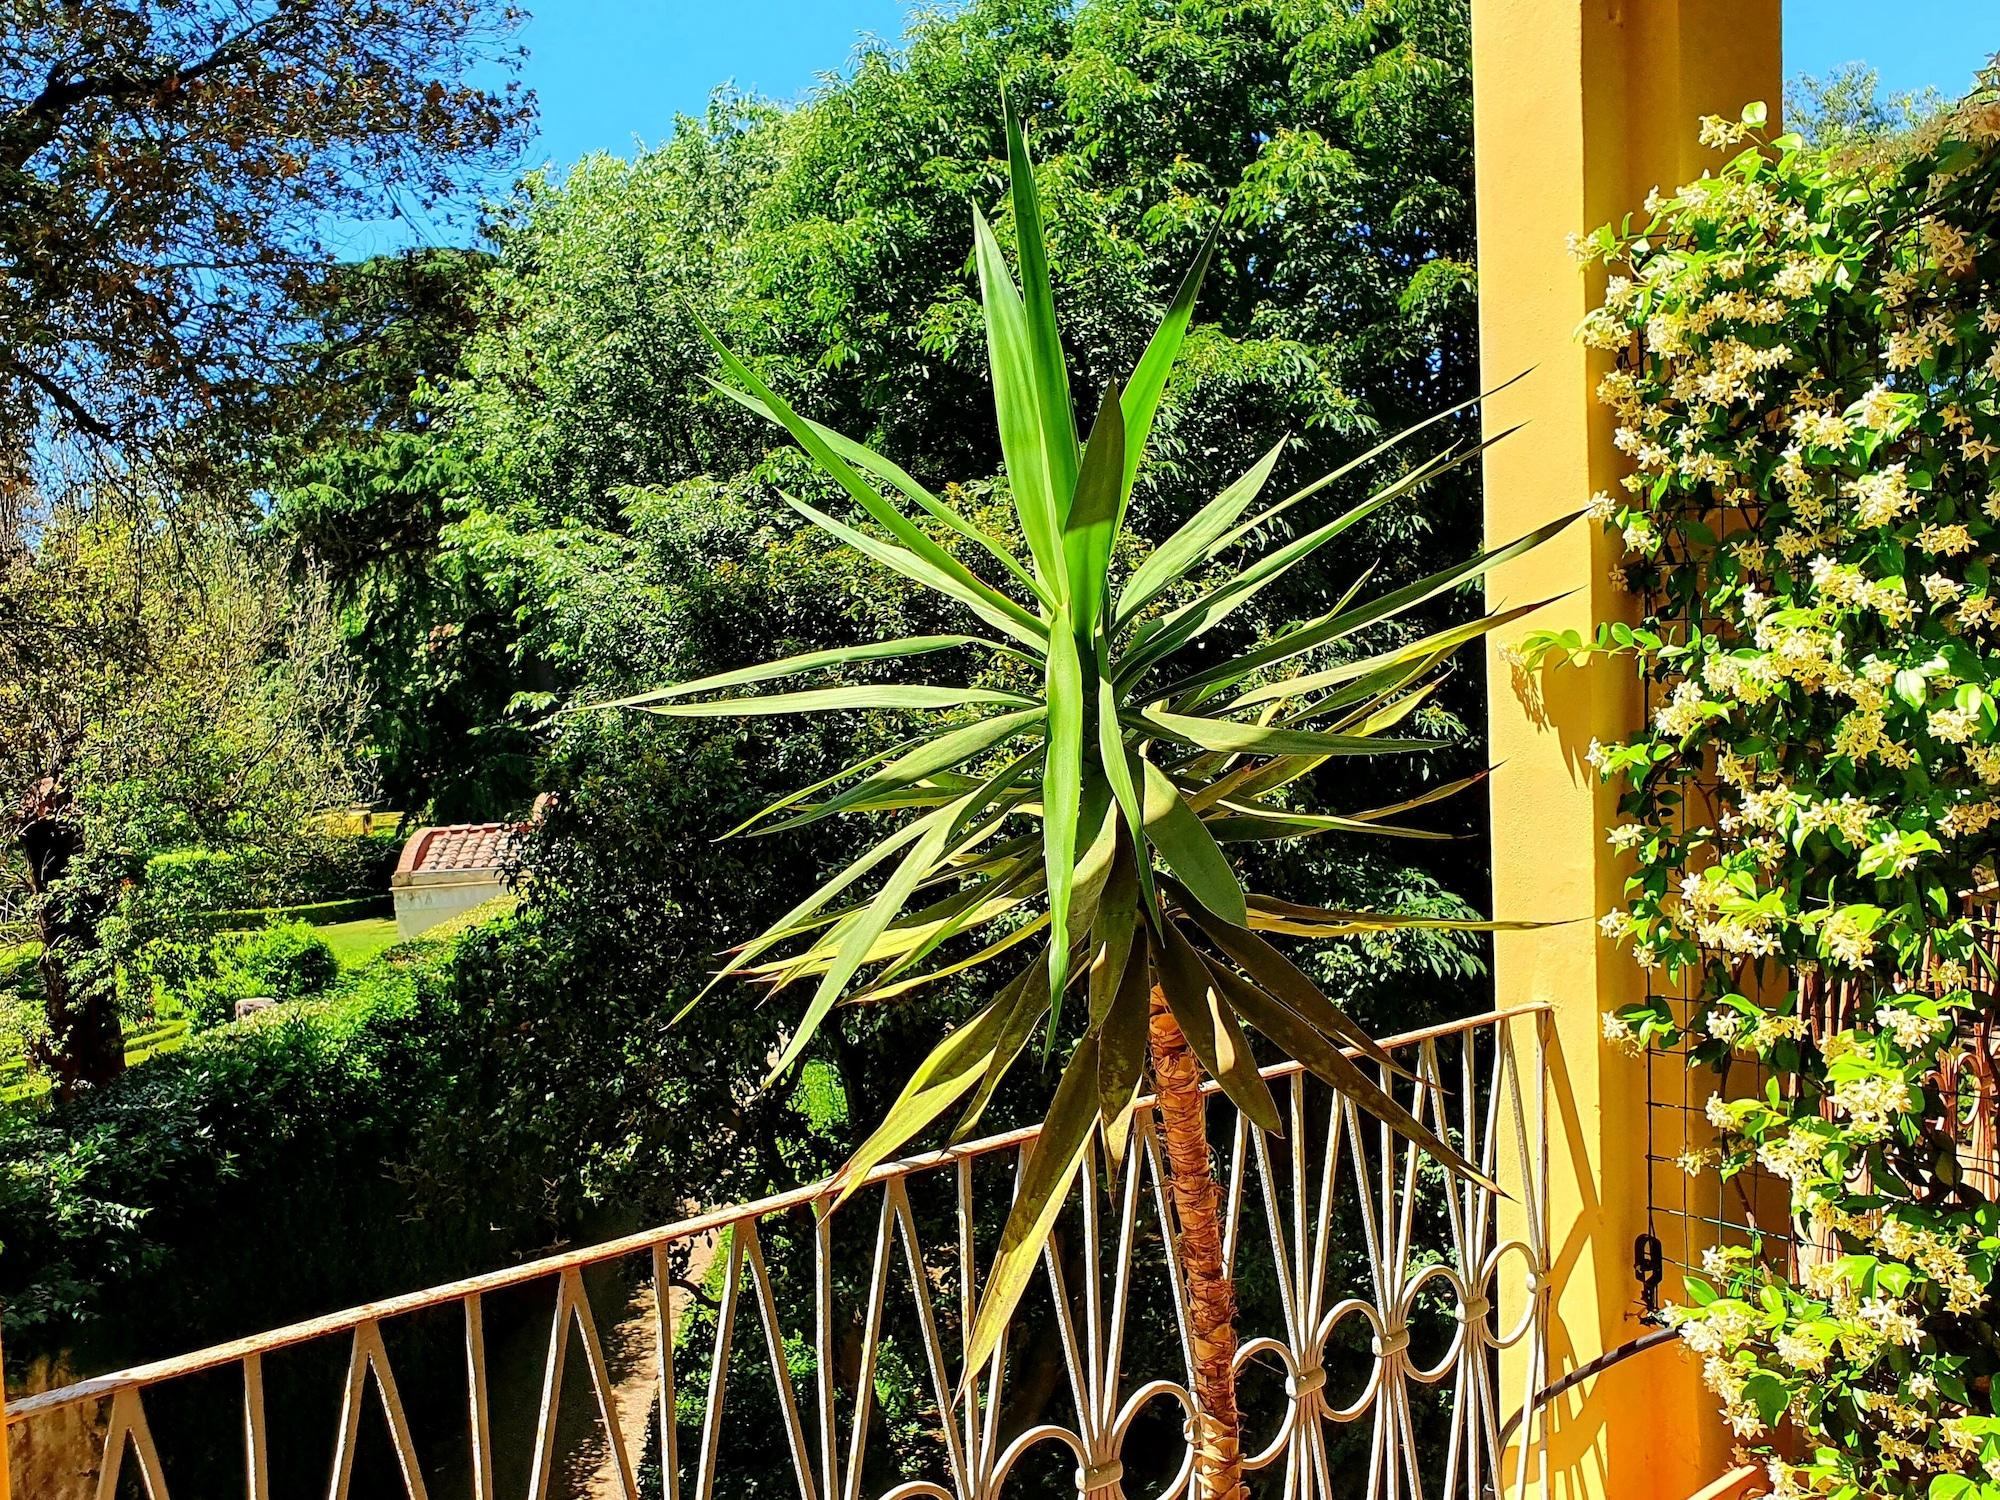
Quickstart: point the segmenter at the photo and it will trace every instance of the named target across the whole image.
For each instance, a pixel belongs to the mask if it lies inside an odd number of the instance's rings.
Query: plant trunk
[[[60,949],[46,945],[47,931],[42,932],[46,944],[37,965],[43,980],[48,1032],[46,1041],[38,1041],[32,1050],[33,1058],[51,1074],[53,1095],[58,1102],[69,1102],[86,1089],[110,1082],[122,1074],[126,1066],[122,1031],[113,1002],[97,993],[80,993],[62,964]]]
[[[1163,991],[1155,985],[1151,994],[1148,1044],[1170,1175],[1169,1186],[1175,1221],[1174,1246],[1188,1300],[1193,1361],[1195,1481],[1198,1500],[1244,1500],[1241,1435],[1233,1366],[1237,1350],[1235,1289],[1224,1261],[1220,1188],[1211,1165],[1199,1064],[1170,1010]]]
[[[95,913],[77,909],[82,904],[51,888],[68,874],[83,851],[82,833],[68,814],[67,797],[51,782],[39,788],[24,809],[26,816],[15,838],[27,866],[29,892],[35,899],[35,931],[42,947],[37,966],[43,982],[48,1031],[30,1047],[31,1058],[50,1072],[57,1101],[68,1101],[85,1089],[114,1080],[125,1068],[123,1037],[114,998],[101,984],[76,985],[67,962],[72,954],[95,943]]]

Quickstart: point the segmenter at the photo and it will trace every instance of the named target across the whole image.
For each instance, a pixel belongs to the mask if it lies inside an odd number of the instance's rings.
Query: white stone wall
[[[408,883],[396,885],[392,891],[398,939],[407,940],[446,920],[502,894],[505,888],[497,872],[470,878],[428,879],[420,875]]]

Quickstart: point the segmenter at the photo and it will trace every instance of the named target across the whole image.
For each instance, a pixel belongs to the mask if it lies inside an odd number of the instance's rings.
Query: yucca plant
[[[972,222],[1000,442],[1025,555],[955,510],[888,459],[798,414],[710,333],[729,380],[717,389],[785,429],[873,525],[852,525],[787,494],[786,503],[829,536],[958,605],[979,629],[812,652],[661,689],[617,704],[673,716],[742,716],[877,709],[935,716],[901,743],[767,808],[736,831],[776,835],[837,814],[905,814],[893,831],[731,956],[719,975],[812,992],[772,1074],[790,1067],[837,1004],[899,1000],[944,977],[1032,958],[918,1066],[890,1113],[844,1168],[845,1190],[961,1102],[955,1135],[971,1132],[1003,1077],[1040,1035],[1044,1057],[1060,1045],[1066,1001],[1083,1011],[966,1341],[967,1380],[991,1358],[1095,1133],[1115,1166],[1150,1073],[1170,1168],[1177,1253],[1192,1309],[1200,1493],[1232,1498],[1242,1487],[1232,1363],[1237,1343],[1200,1087],[1205,1074],[1262,1130],[1280,1131],[1280,1114],[1254,1062],[1246,1026],[1460,1174],[1479,1171],[1380,1088],[1370,1069],[1395,1064],[1263,934],[1323,939],[1409,926],[1502,926],[1316,908],[1246,891],[1226,851],[1245,842],[1341,833],[1430,836],[1393,820],[1466,785],[1462,780],[1396,805],[1331,814],[1296,811],[1285,789],[1342,758],[1419,751],[1436,742],[1394,733],[1431,694],[1452,651],[1525,610],[1487,616],[1332,665],[1330,648],[1480,576],[1542,540],[1554,526],[1364,602],[1358,582],[1320,614],[1226,660],[1195,660],[1223,621],[1379,509],[1469,459],[1478,449],[1449,449],[1212,582],[1212,567],[1401,437],[1274,503],[1262,498],[1282,442],[1119,579],[1112,560],[1154,419],[1215,243],[1205,246],[1129,378],[1102,393],[1087,438],[1079,442],[1053,301],[1036,186],[1016,119],[1006,117],[1019,286],[978,210]],[[737,696],[732,690],[889,659],[909,665],[908,681],[804,686]],[[959,686],[922,681],[925,659],[948,651],[986,658]],[[959,555],[987,558],[1000,571],[985,578]]]

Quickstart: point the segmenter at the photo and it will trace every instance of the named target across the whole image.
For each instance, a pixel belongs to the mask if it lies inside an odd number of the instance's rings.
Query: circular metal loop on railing
[[[1003,1452],[979,1494],[982,1500],[996,1500],[1015,1464],[1032,1447],[1053,1440],[1068,1448],[1076,1463],[1073,1482],[1081,1495],[1121,1483],[1124,1473],[1122,1450],[1131,1423],[1141,1408],[1161,1395],[1171,1395],[1181,1404],[1184,1413],[1183,1432],[1188,1448],[1176,1477],[1152,1500],[1174,1500],[1186,1490],[1193,1477],[1195,1457],[1191,1426],[1195,1403],[1183,1387],[1169,1380],[1153,1380],[1133,1393],[1104,1437],[1102,1452],[1093,1457],[1087,1442],[1072,1429],[1053,1423],[1040,1424],[1021,1432]],[[947,1493],[940,1500],[955,1500]]]
[[[1142,1408],[1162,1395],[1170,1395],[1182,1406],[1184,1414],[1191,1417],[1195,1410],[1195,1402],[1189,1390],[1179,1383],[1165,1379],[1154,1379],[1141,1386],[1128,1397],[1111,1425],[1108,1435],[1109,1443],[1113,1450],[1121,1450],[1131,1425]]]
[[[1250,1361],[1265,1353],[1275,1354],[1285,1370],[1288,1395],[1292,1394],[1301,1370],[1296,1356],[1289,1346],[1276,1338],[1261,1336],[1243,1342],[1239,1346],[1232,1364],[1232,1377],[1238,1380]],[[1287,1399],[1277,1431],[1268,1444],[1256,1453],[1243,1459],[1245,1471],[1255,1471],[1268,1466],[1286,1451],[1304,1414],[1304,1407],[1298,1399]]]
[[[1325,1316],[1316,1330],[1311,1345],[1316,1351],[1326,1348],[1335,1327],[1348,1316],[1358,1314],[1369,1323],[1372,1341],[1379,1341],[1386,1331],[1383,1318],[1374,1305],[1360,1298],[1348,1298],[1336,1304]],[[1383,1387],[1390,1362],[1384,1358],[1371,1362],[1369,1376],[1358,1396],[1349,1404],[1337,1406],[1322,1392],[1321,1403],[1326,1418],[1339,1423],[1354,1422],[1369,1410]]]
[[[1403,1372],[1411,1379],[1426,1386],[1438,1383],[1455,1367],[1465,1351],[1470,1326],[1465,1311],[1474,1301],[1466,1281],[1453,1266],[1438,1261],[1422,1268],[1406,1282],[1397,1302],[1398,1319],[1403,1329],[1403,1342],[1399,1349]],[[1455,1321],[1452,1339],[1436,1363],[1426,1368],[1407,1353],[1409,1323],[1418,1297],[1424,1287],[1437,1280],[1446,1282],[1461,1310],[1460,1315]]]
[[[1534,1325],[1539,1311],[1545,1276],[1536,1264],[1534,1248],[1527,1241],[1512,1239],[1495,1246],[1481,1264],[1481,1283],[1489,1296],[1497,1288],[1501,1262],[1511,1253],[1518,1254],[1524,1262],[1525,1305],[1513,1328],[1503,1331],[1482,1330],[1481,1339],[1489,1348],[1508,1348],[1520,1342]]]
[[[1187,1388],[1172,1380],[1154,1379],[1136,1389],[1121,1408],[1108,1433],[1108,1445],[1111,1451],[1121,1454],[1131,1425],[1142,1408],[1162,1395],[1171,1395],[1182,1407],[1184,1418],[1182,1429],[1187,1446],[1181,1467],[1171,1483],[1153,1500],[1172,1500],[1191,1486],[1196,1456],[1190,1427],[1196,1410],[1194,1399]]]

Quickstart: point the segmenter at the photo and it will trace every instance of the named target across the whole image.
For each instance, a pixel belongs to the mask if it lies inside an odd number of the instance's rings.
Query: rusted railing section
[[[638,1500],[641,1474],[656,1468],[664,1500],[703,1500],[735,1490],[747,1466],[784,1473],[802,1500],[995,1500],[1007,1487],[1046,1489],[1061,1468],[1090,1500],[1181,1495],[1191,1475],[1187,1328],[1177,1275],[1162,1232],[1170,1211],[1151,1101],[1142,1101],[1127,1159],[1115,1176],[1090,1163],[1009,1340],[975,1379],[958,1368],[957,1341],[970,1321],[981,1254],[1036,1134],[1025,1129],[880,1166],[839,1214],[819,1215],[825,1183],[106,1375],[11,1403],[5,1421],[15,1444],[57,1413],[92,1414],[89,1492],[110,1500],[133,1471],[151,1500],[170,1500],[172,1444],[155,1440],[146,1399],[172,1384],[234,1368],[240,1385],[242,1494],[264,1500],[273,1493],[265,1362],[345,1338],[346,1374],[331,1440],[330,1500],[348,1500],[372,1385],[398,1488],[418,1500],[449,1470],[452,1490],[494,1500],[496,1451],[511,1442],[529,1500],[574,1490],[559,1473],[565,1374],[576,1343],[587,1371],[600,1458],[596,1491]],[[1227,1207],[1226,1249],[1243,1290],[1242,1379],[1250,1466],[1295,1498],[1352,1493],[1364,1462],[1368,1500],[1526,1494],[1540,1440],[1532,1394],[1545,1383],[1547,1007],[1530,1006],[1407,1034],[1387,1043],[1409,1076],[1382,1073],[1384,1087],[1509,1187],[1506,1238],[1495,1193],[1443,1171],[1290,1064],[1265,1070],[1288,1113],[1284,1137],[1267,1138],[1215,1093],[1209,1095]],[[391,1365],[384,1326],[455,1304],[463,1331],[462,1431],[426,1454]],[[490,1298],[538,1282],[553,1288],[553,1319],[530,1433],[497,1430],[485,1325]],[[627,1430],[583,1275],[594,1268],[651,1291],[645,1432]],[[922,1410],[885,1457],[877,1391],[889,1357],[918,1389]],[[673,1297],[674,1268],[699,1244],[715,1257],[698,1301]],[[1523,1345],[1515,1390],[1501,1391],[1497,1350]],[[784,1299],[811,1308],[811,1327],[786,1327]],[[732,1391],[756,1430],[731,1430]],[[908,1295],[890,1288],[899,1257]],[[1511,1327],[1496,1310],[1505,1279]]]

